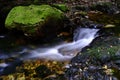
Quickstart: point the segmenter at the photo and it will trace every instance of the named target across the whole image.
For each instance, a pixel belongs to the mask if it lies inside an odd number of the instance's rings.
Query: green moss
[[[117,51],[120,49],[120,46],[119,43],[120,45],[119,38],[115,37],[110,36],[112,37],[109,36],[109,37],[101,39],[101,40],[96,41],[93,43],[93,47],[87,49],[87,52],[86,50],[85,54],[95,57],[99,59],[102,59],[104,57],[109,57],[114,58],[114,56],[115,56]]]
[[[29,25],[36,24],[38,22],[42,21],[47,17],[51,15],[55,15],[60,18],[61,12],[58,10],[52,8],[51,6],[47,5],[43,5],[39,6],[35,5],[30,5],[29,7],[25,6],[19,6],[12,9],[9,14],[6,20],[6,26],[10,26],[14,21],[14,23],[29,24]]]
[[[95,56],[96,58],[100,58],[100,59],[105,56],[112,57],[114,57],[116,52],[118,51],[119,47],[117,46],[114,46],[110,47],[98,47],[90,49],[87,50],[87,54],[88,52],[91,56]]]
[[[35,27],[39,27],[39,28],[46,23],[47,25],[47,20],[48,22],[50,18],[51,19],[55,22],[56,21],[62,20],[63,18],[63,12],[55,8],[50,6],[51,5],[31,5],[29,6],[18,6],[13,8],[9,13],[6,19],[6,20],[5,24],[6,28],[11,29],[15,28],[19,30],[23,30],[25,32],[30,33],[34,33],[37,28]]]
[[[59,9],[64,12],[67,12],[69,10],[67,6],[64,4],[53,4],[52,6],[57,8],[58,9]]]

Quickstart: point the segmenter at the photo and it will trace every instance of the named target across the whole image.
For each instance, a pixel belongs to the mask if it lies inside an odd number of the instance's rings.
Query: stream
[[[93,76],[92,74],[93,78],[97,78],[95,79],[98,80],[97,76],[102,78],[99,79],[102,80],[102,79],[107,80],[111,80],[110,77],[101,75],[99,72],[99,69],[101,70],[105,69],[98,63],[100,63],[100,62],[96,60],[94,64],[91,65],[92,62],[90,62],[91,58],[89,54],[87,54],[87,56],[83,54],[83,55],[77,53],[81,53],[82,50],[88,46],[90,46],[92,42],[93,44],[94,39],[98,38],[99,36],[99,31],[101,30],[94,28],[83,28],[77,27],[79,28],[75,29],[73,36],[73,41],[71,42],[67,42],[63,41],[58,43],[50,44],[46,46],[45,46],[38,45],[40,46],[33,45],[36,47],[32,48],[27,46],[29,45],[19,46],[20,47],[14,49],[17,49],[12,51],[10,47],[11,50],[7,49],[8,51],[8,52],[4,50],[1,49],[0,58],[1,63],[0,64],[0,74],[1,76],[6,75],[10,75],[8,74],[14,73],[14,72],[16,68],[17,67],[22,65],[24,61],[33,61],[39,59],[45,61],[43,60],[54,61],[63,62],[67,61],[72,63],[70,65],[68,64],[67,68],[68,68],[65,75],[67,75],[67,77],[70,77],[66,80],[81,80],[82,78],[84,79],[89,79],[88,76],[92,75],[88,73],[90,67],[90,70],[94,70],[98,71],[95,76],[94,74]],[[77,74],[77,72],[82,74],[81,78],[73,78],[77,75],[75,74],[74,74],[73,70],[77,70],[75,69],[79,69],[83,71],[82,72],[78,70],[76,72]],[[6,35],[1,35],[0,38],[1,40],[6,38]],[[110,60],[110,64],[108,61],[107,65],[102,62],[103,64],[103,66],[111,65],[112,64]],[[112,67],[115,68],[116,72],[115,75],[117,72],[119,76],[119,70],[116,70],[116,67]],[[114,78],[113,80],[119,80],[115,78]],[[78,67],[78,63],[80,68],[75,68]],[[97,65],[97,68],[96,66],[92,66],[92,65]],[[118,63],[119,65],[119,61],[118,59]],[[67,74],[71,74],[71,76],[69,75]],[[83,68],[84,66],[85,70]],[[0,43],[3,44],[5,43]],[[96,49],[97,51],[97,46]],[[88,70],[87,68],[88,66]],[[104,68],[106,69],[108,68]],[[103,72],[102,74],[104,74]],[[89,64],[90,63],[90,66]],[[73,66],[70,66],[71,65]],[[87,75],[87,78],[86,77]]]
[[[12,62],[8,63],[1,63],[0,66],[0,74],[3,74],[5,70],[6,67],[17,65],[19,62],[20,61],[28,60],[29,59],[43,59],[48,60],[63,61],[69,61],[74,57],[75,57],[77,53],[81,51],[84,47],[89,46],[89,45],[94,39],[95,38],[98,36],[97,33],[99,30],[100,29],[96,29],[82,28],[77,28],[74,33],[74,37],[73,40],[75,41],[71,42],[67,43],[68,42],[61,42],[61,43],[57,45],[57,44],[53,46],[41,47],[43,46],[38,47],[35,49],[30,49],[26,47],[24,48],[19,52],[11,52],[10,54],[6,54],[2,53],[0,55],[0,59],[16,58],[14,59],[17,59]],[[1,36],[1,38],[5,38],[5,36]],[[17,60],[19,61],[16,61]]]

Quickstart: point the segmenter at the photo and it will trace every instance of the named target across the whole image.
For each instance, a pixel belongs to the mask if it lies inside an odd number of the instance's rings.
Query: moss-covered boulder
[[[104,37],[96,39],[97,40],[93,42],[90,49],[89,47],[86,52],[88,52],[86,53],[92,55],[90,56],[95,56],[97,58],[101,59],[109,57],[110,58],[116,58],[117,59],[116,55],[118,55],[117,52],[118,52],[120,48],[120,44],[119,46],[120,42],[119,37],[115,36],[110,36],[106,35],[108,36]],[[119,54],[119,58],[120,60],[120,56]]]
[[[41,36],[41,37],[53,35],[57,34],[63,27],[64,23],[63,25],[63,21],[65,17],[62,11],[59,10],[55,8],[50,6],[51,5],[32,5],[28,6],[18,6],[13,8],[9,13],[6,19],[5,24],[6,28],[12,30],[14,29],[17,30],[23,31],[25,35],[26,34],[28,36]]]
[[[103,36],[105,37],[100,37],[95,40],[91,45],[92,46],[90,46],[85,49],[71,60],[71,64],[69,65],[72,65],[68,68],[67,68],[66,72],[66,76],[73,75],[70,77],[76,80],[79,80],[81,78],[82,80],[86,80],[86,79],[88,80],[89,77],[92,77],[92,79],[96,79],[97,80],[102,79],[100,80],[106,79],[104,80],[110,79],[109,75],[113,78],[114,78],[118,80],[120,79],[120,69],[119,71],[120,65],[120,42],[118,37],[110,36],[105,36],[107,37]],[[80,77],[75,77],[78,76]]]

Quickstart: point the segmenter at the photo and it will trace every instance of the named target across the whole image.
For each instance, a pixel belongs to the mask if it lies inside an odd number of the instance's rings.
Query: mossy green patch
[[[32,32],[33,34],[38,27],[39,27],[39,28],[45,24],[47,24],[47,20],[48,22],[50,18],[51,19],[55,22],[58,23],[56,22],[63,19],[63,12],[55,8],[50,6],[51,5],[31,5],[29,6],[18,6],[13,8],[9,13],[6,19],[5,24],[6,28],[11,29],[15,28],[19,30],[23,30],[23,32],[29,32],[27,33]]]
[[[120,44],[119,46],[120,42],[118,37],[109,36],[109,37],[101,39],[96,41],[92,44],[94,46],[92,47],[87,49],[86,54],[93,56],[99,59],[102,59],[103,57],[107,57],[116,58],[113,56],[115,56],[117,52],[120,48]]]
[[[53,4],[52,6],[57,8],[58,9],[59,9],[64,12],[67,12],[69,10],[67,6],[64,4]]]

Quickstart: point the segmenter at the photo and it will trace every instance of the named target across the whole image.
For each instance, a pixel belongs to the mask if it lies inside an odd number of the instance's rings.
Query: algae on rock
[[[61,28],[62,30],[63,25],[63,21],[65,16],[64,16],[63,12],[58,9],[55,8],[50,6],[51,5],[31,5],[29,6],[18,6],[13,8],[9,13],[6,19],[5,25],[6,27],[7,28],[11,30],[12,29],[20,30],[22,31],[29,36],[39,36],[43,35],[46,36],[46,35],[54,33],[54,34],[58,32]]]

